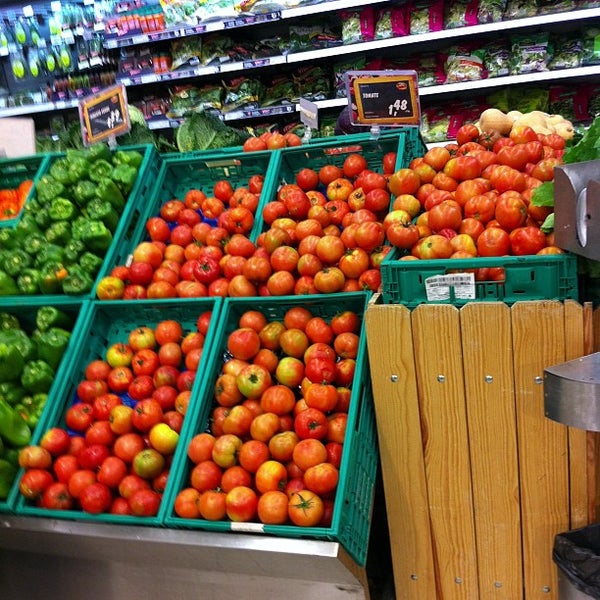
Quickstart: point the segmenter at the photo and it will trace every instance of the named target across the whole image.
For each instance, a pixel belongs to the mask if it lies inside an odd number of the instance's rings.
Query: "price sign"
[[[84,143],[88,145],[128,132],[131,128],[127,106],[127,101],[124,85],[117,85],[105,89],[95,95],[86,97],[80,102],[79,107]]]
[[[347,76],[347,92],[352,112],[354,125],[420,125],[420,109],[417,91],[417,75],[415,71],[348,71]]]

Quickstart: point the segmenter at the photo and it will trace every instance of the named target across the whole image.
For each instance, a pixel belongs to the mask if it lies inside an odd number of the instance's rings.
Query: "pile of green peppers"
[[[54,306],[42,306],[35,312],[35,326],[28,331],[24,329],[19,317],[10,312],[4,311],[0,312],[0,500],[6,499],[17,472],[18,464],[18,450],[31,442],[32,432],[37,425],[43,410],[59,364],[68,345],[74,323],[72,317],[61,309]]]
[[[112,240],[129,194],[133,188],[144,156],[136,150],[119,150],[112,152],[106,144],[97,144],[83,150],[67,150],[64,155],[54,160],[46,173],[40,177],[16,227],[0,229],[0,296],[54,294],[82,295],[90,292]]]

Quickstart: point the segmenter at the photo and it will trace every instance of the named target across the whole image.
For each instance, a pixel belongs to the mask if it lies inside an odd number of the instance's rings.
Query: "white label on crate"
[[[231,522],[231,531],[254,533],[264,533],[264,525],[261,523],[239,522]]]
[[[430,277],[425,280],[426,295],[428,301],[441,301],[450,299],[450,289],[454,288],[454,298],[459,299],[475,299],[475,279],[473,273],[460,273],[456,274],[438,275]]]

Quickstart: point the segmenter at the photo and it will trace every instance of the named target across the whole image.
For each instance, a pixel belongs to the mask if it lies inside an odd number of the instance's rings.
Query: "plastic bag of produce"
[[[480,0],[479,2],[477,14],[477,19],[479,23],[492,23],[502,21],[504,12],[506,8],[507,0]]]
[[[587,66],[600,64],[600,29],[596,28],[588,28],[583,32],[582,39],[583,44],[582,49],[582,66]]]
[[[407,35],[409,31],[409,16],[407,10],[407,5],[403,5],[386,7],[378,10],[376,14],[375,39],[385,39]]]
[[[583,41],[577,36],[571,34],[569,35],[559,35],[551,37],[550,51],[551,57],[548,63],[548,69],[551,70],[576,68],[582,65],[583,49]]]
[[[443,25],[444,7],[443,0],[417,0],[409,5],[408,9],[410,16],[410,34],[413,35],[443,30]]]
[[[537,0],[508,0],[506,8],[502,19],[507,20],[523,18],[535,16],[537,13]]]
[[[475,25],[479,22],[477,16],[479,0],[451,0],[445,4],[444,19],[444,29],[450,29],[472,25]]]
[[[343,44],[350,44],[371,41],[375,38],[375,12],[372,5],[359,10],[344,10],[340,12],[340,16],[342,24],[342,40]]]
[[[484,64],[488,77],[500,77],[509,75],[510,71],[510,53],[507,45],[501,42],[493,43],[486,47],[485,50]]]
[[[467,45],[456,46],[449,49],[445,62],[446,83],[453,83],[483,79],[486,75],[484,65],[485,50]]]
[[[549,34],[545,32],[528,35],[517,35],[511,36],[511,75],[524,74],[535,72],[548,71],[548,62],[550,58],[549,51]]]

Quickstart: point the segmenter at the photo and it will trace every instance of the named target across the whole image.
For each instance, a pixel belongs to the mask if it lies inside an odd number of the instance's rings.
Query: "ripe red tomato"
[[[493,187],[500,193],[510,190],[521,192],[526,189],[526,182],[525,175],[519,171],[507,165],[497,165],[490,174],[490,181]]]
[[[301,412],[295,417],[294,424],[294,429],[300,439],[312,438],[320,440],[324,438],[327,432],[328,426],[327,416],[322,411],[315,408],[307,408]]]
[[[299,526],[310,527],[318,524],[323,516],[324,510],[323,500],[316,494],[309,490],[299,490],[291,493],[289,497],[288,506],[288,515],[293,524]]]
[[[93,422],[94,414],[92,406],[85,402],[78,402],[69,407],[65,415],[65,422],[68,428],[77,432],[84,432],[89,426]]]
[[[502,147],[497,153],[498,161],[500,164],[509,166],[519,171],[523,171],[527,163],[532,161],[529,160],[529,153],[525,144],[519,143],[513,144],[515,145]]]
[[[527,226],[514,229],[510,234],[510,244],[513,255],[525,255],[536,254],[547,246],[547,240],[545,234],[536,226]]]
[[[489,227],[482,232],[477,239],[477,247],[478,255],[486,257],[495,256],[502,256],[508,254],[510,249],[510,240],[508,232],[500,227]]]
[[[42,492],[41,502],[43,507],[52,510],[68,510],[72,508],[74,503],[74,499],[69,492],[67,483],[61,482],[53,482]]]
[[[460,127],[457,131],[456,136],[456,143],[460,146],[469,142],[477,141],[479,137],[480,133],[478,128],[473,124],[465,124]]]
[[[345,159],[342,166],[345,177],[352,179],[356,177],[369,166],[366,160],[363,155],[356,153],[350,153]]]
[[[518,126],[513,126],[509,134],[509,138],[515,142],[515,144],[522,144],[534,141],[538,141],[538,137],[535,131],[531,127],[527,126],[520,126],[516,125]]]
[[[98,514],[106,512],[110,509],[112,502],[112,494],[108,486],[99,482],[95,482],[82,489],[79,496],[79,502],[83,511],[92,514]]]
[[[521,196],[517,193],[505,192],[498,197],[496,201],[494,217],[502,228],[510,232],[514,229],[523,226],[527,218],[527,207]]]

